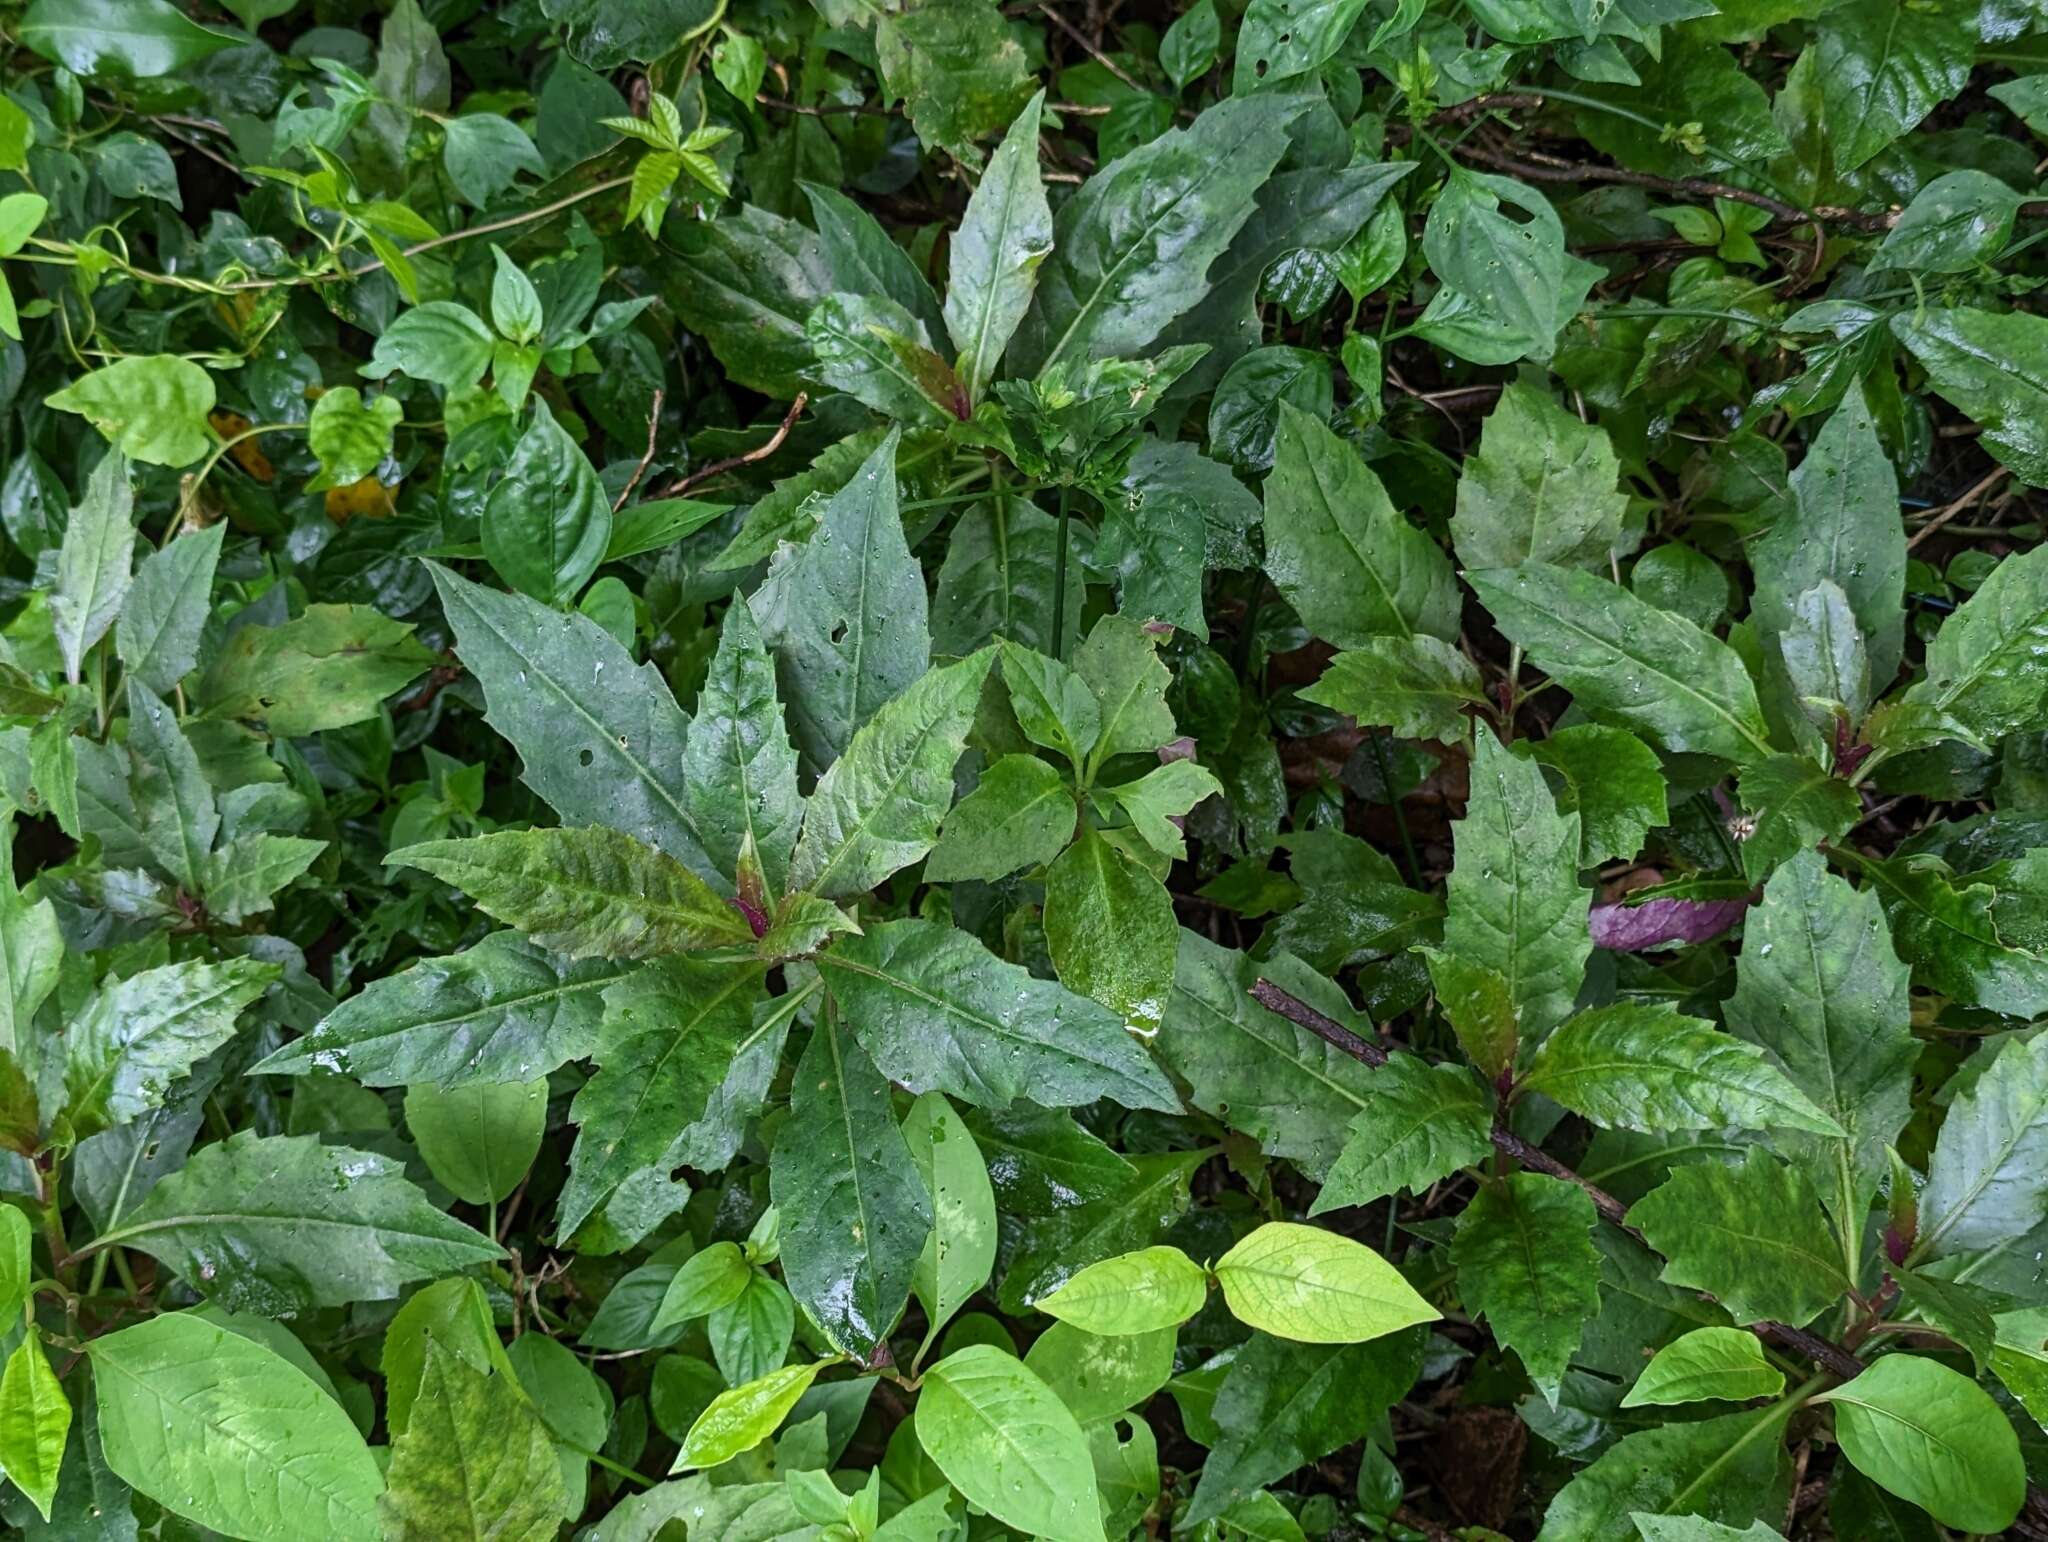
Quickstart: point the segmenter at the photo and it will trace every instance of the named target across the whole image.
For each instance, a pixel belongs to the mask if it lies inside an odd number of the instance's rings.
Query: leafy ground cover
[[[2038,0],[886,0],[42,0],[0,6],[0,820],[13,856],[0,896],[0,1512],[23,1538],[931,1542],[1535,1537],[1550,1542],[2048,1535],[2048,626],[2048,320],[2042,313],[2048,12]]]

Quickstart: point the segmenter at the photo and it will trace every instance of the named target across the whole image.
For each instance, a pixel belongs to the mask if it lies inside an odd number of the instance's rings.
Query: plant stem
[[[1070,487],[1063,482],[1059,488],[1052,619],[1052,657],[1064,663],[1066,591],[1070,528]]]

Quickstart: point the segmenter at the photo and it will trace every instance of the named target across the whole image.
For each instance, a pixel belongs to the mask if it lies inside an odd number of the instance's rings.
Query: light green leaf
[[[1721,1524],[1747,1525],[1763,1513],[1784,1514],[1785,1475],[1791,1466],[1783,1442],[1784,1424],[1797,1405],[1790,1401],[1710,1419],[1655,1426],[1626,1435],[1580,1472],[1551,1501],[1537,1542],[1612,1542],[1645,1515],[1702,1516]]]
[[[206,454],[215,441],[207,420],[216,400],[214,381],[200,365],[172,354],[129,356],[94,370],[45,398],[46,406],[84,416],[122,455],[145,464],[178,467],[188,466]],[[155,4],[160,0],[119,0],[122,5]]]
[[[90,1340],[100,1436],[108,1466],[124,1481],[176,1514],[215,1531],[256,1537],[316,1534],[343,1542],[382,1542],[375,1504],[385,1481],[355,1425],[338,1402],[290,1362],[255,1341],[188,1313],[169,1313]]]
[[[1468,1311],[1484,1318],[1497,1340],[1519,1358],[1535,1386],[1555,1409],[1562,1380],[1588,1322],[1600,1312],[1601,1255],[1588,1238],[1599,1219],[1591,1199],[1575,1185],[1539,1173],[1518,1172],[1482,1186],[1459,1218],[1451,1252],[1460,1294]]]
[[[658,847],[707,880],[726,881],[707,854],[680,773],[690,724],[655,664],[641,664],[600,626],[578,613],[553,610],[527,597],[494,591],[430,565],[462,661],[484,686],[487,722],[518,749],[526,783],[570,824],[606,824]]]
[[[1207,1296],[1208,1274],[1178,1248],[1160,1245],[1098,1261],[1070,1276],[1058,1289],[1033,1303],[1040,1310],[1089,1334],[1127,1337],[1177,1326],[1200,1310]]]
[[[308,491],[343,486],[370,476],[391,451],[394,431],[403,416],[402,404],[394,397],[381,394],[366,404],[354,386],[337,386],[325,390],[313,407],[308,423],[308,443],[322,464],[320,474],[307,483]]]
[[[995,1261],[998,1237],[997,1209],[987,1163],[970,1130],[941,1093],[927,1091],[916,1099],[903,1123],[904,1138],[933,1206],[934,1226],[912,1276],[912,1289],[926,1313],[927,1329],[923,1351],[960,1308],[988,1283]]]
[[[1364,0],[1254,0],[1246,9],[1237,41],[1233,95],[1246,96],[1315,71],[1338,50],[1365,7]]]
[[[1483,426],[1478,452],[1466,463],[1458,483],[1451,529],[1459,562],[1470,569],[1510,568],[1532,560],[1574,568],[1604,568],[1620,544],[1627,497],[1618,489],[1619,463],[1604,429],[1585,423],[1556,403],[1546,390],[1519,381],[1509,384]]]
[[[1653,1132],[1730,1127],[1793,1129],[1840,1138],[1843,1129],[1767,1059],[1760,1047],[1721,1032],[1705,1020],[1683,1015],[1674,1004],[1622,1002],[1581,1012],[1564,1023],[1540,1045],[1520,1086],[1547,1096],[1600,1125]]]
[[[389,1542],[434,1542],[454,1536],[489,1538],[496,1542],[546,1542],[557,1535],[569,1505],[559,1459],[543,1418],[506,1368],[488,1373],[428,1338],[419,1392],[408,1427],[393,1441],[386,1490],[377,1503]]]
[[[404,1102],[406,1123],[433,1177],[459,1199],[471,1205],[494,1204],[510,1196],[530,1168],[545,1134],[548,1090],[545,1077],[520,1083],[475,1083],[445,1091],[430,1083],[409,1088]]]
[[[289,738],[347,726],[376,716],[384,699],[411,682],[437,660],[413,635],[414,627],[386,618],[365,605],[315,604],[279,627],[252,623],[237,628],[206,670],[197,695],[209,714],[264,721],[273,736]]]
[[[931,849],[952,796],[951,774],[973,721],[983,683],[994,661],[994,650],[985,649],[955,663],[931,669],[887,703],[854,734],[845,751],[819,781],[806,806],[803,832],[791,863],[790,888],[837,900],[863,894]]]
[[[1094,1469],[1081,1428],[1052,1390],[1013,1356],[984,1343],[960,1349],[926,1372],[917,1410],[916,1432],[924,1451],[967,1500],[1016,1530],[1058,1542],[1103,1542]]]
[[[459,393],[478,383],[491,362],[495,338],[480,317],[463,305],[449,301],[431,301],[403,312],[379,335],[370,362],[360,369],[364,378],[381,379],[396,371]]]
[[[683,1441],[671,1472],[714,1467],[752,1448],[770,1435],[800,1400],[820,1372],[834,1362],[820,1359],[806,1364],[783,1366],[749,1382],[720,1393],[695,1421]]]
[[[1849,1285],[1812,1186],[1801,1170],[1752,1146],[1740,1168],[1709,1161],[1674,1168],[1664,1182],[1629,1209],[1629,1220],[1668,1261],[1661,1276],[1665,1282],[1711,1293],[1739,1324],[1774,1319],[1801,1326],[1840,1300]]]
[[[1768,1361],[1755,1334],[1739,1329],[1714,1326],[1691,1330],[1660,1349],[1643,1370],[1620,1404],[1626,1408],[1654,1405],[1676,1405],[1709,1400],[1737,1402],[1780,1395],[1784,1387],[1784,1374]]]
[[[4,1372],[0,1372],[0,1472],[34,1504],[45,1522],[49,1522],[72,1416],[71,1404],[47,1359],[39,1334],[30,1329],[7,1359]]]
[[[1354,449],[1323,424],[1285,403],[1281,406],[1274,467],[1265,485],[1266,568],[1314,634],[1342,648],[1361,647],[1375,636],[1411,637],[1418,632],[1450,642],[1458,636],[1461,601],[1451,565],[1434,541],[1398,513],[1380,482]]]
[[[2037,547],[2002,560],[1976,591],[1944,622],[1927,649],[1927,674],[1905,693],[1904,703],[1946,713],[1985,742],[1993,742],[2010,732],[2039,724],[2048,705],[2048,682],[2040,675],[2039,656],[2048,642],[2048,547]]]
[[[183,1168],[165,1177],[116,1227],[95,1239],[95,1249],[117,1245],[147,1252],[177,1272],[186,1283],[226,1309],[285,1317],[316,1308],[395,1298],[404,1283],[461,1271],[502,1256],[496,1244],[434,1207],[391,1158],[302,1136],[262,1136],[246,1129],[196,1152]]]
[[[1043,1107],[1078,1106],[1107,1097],[1124,1106],[1177,1111],[1178,1098],[1115,1012],[994,956],[969,934],[937,922],[909,918],[871,927],[863,935],[845,939],[818,959],[819,967],[862,1045],[887,1078],[915,1093],[937,1090],[982,1106],[1001,1108],[1022,1096]]]
[[[390,853],[387,863],[420,868],[464,890],[483,911],[526,932],[536,944],[569,957],[646,958],[752,941],[743,915],[670,856],[612,829],[550,828],[421,843]]]
[[[1218,1260],[1213,1270],[1233,1314],[1253,1328],[1299,1342],[1335,1344],[1364,1342],[1440,1316],[1385,1259],[1361,1243],[1328,1231],[1294,1223],[1268,1221],[1239,1242]]]
[[[670,1280],[654,1316],[649,1332],[655,1333],[710,1314],[738,1300],[752,1281],[753,1267],[738,1243],[727,1240],[715,1242],[691,1255]]]
[[[1158,653],[1160,638],[1133,617],[1113,613],[1100,617],[1072,655],[1073,672],[1095,696],[1100,727],[1088,756],[1090,773],[1118,755],[1149,754],[1172,739],[1176,728],[1165,696],[1173,677]]]
[[[1530,660],[1570,692],[1588,715],[1637,731],[1668,752],[1700,752],[1743,763],[1772,753],[1752,683],[1733,649],[1683,618],[1647,604],[1604,578],[1534,562],[1518,568],[1474,571],[1466,576],[1506,637],[1526,650]]]
[[[1875,1484],[1921,1507],[1941,1523],[1964,1532],[1998,1534],[2014,1522],[2026,1496],[2026,1471],[2018,1440],[2008,1419],[1986,1392],[1973,1381],[1935,1360],[1897,1353],[1879,1358],[1860,1376],[1813,1398],[1834,1406],[1836,1437],[1849,1461]]]
[[[1403,1191],[1420,1192],[1458,1169],[1482,1163],[1490,1152],[1491,1110],[1483,1091],[1466,1068],[1448,1063],[1431,1066],[1412,1054],[1395,1053],[1371,1073],[1367,1106],[1351,1120],[1348,1138],[1309,1213],[1312,1217],[1340,1207],[1362,1205]]]
[[[967,880],[995,881],[1019,869],[1044,865],[1058,856],[1074,835],[1078,814],[1073,793],[1056,768],[1035,756],[1009,753],[986,767],[974,789],[948,812],[925,868],[926,879],[939,884]]]
[[[783,1266],[788,1287],[834,1344],[863,1359],[885,1340],[909,1297],[915,1271],[934,1226],[933,1207],[890,1105],[889,1085],[857,1041],[828,1015],[813,1035],[793,1075],[790,1118],[776,1141],[770,1168],[771,1195],[783,1218]]]

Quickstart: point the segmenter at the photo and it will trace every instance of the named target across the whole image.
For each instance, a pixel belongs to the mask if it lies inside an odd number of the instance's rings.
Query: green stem
[[[1392,808],[1407,864],[1409,880],[1418,890],[1422,888],[1422,871],[1402,804],[1402,799],[1398,790],[1394,788],[1384,748],[1385,734],[1375,732],[1370,740],[1382,783]]]
[[[1052,656],[1064,663],[1066,593],[1070,524],[1070,487],[1063,483],[1059,488],[1052,619]]]

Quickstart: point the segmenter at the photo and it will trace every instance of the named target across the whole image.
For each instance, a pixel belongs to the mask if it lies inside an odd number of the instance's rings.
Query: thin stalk
[[[1063,482],[1059,488],[1052,619],[1052,657],[1064,663],[1066,591],[1070,528],[1070,487]]]

